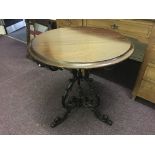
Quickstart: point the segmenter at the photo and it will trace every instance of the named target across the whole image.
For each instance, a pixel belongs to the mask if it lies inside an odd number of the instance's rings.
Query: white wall
[[[5,31],[4,26],[0,25],[0,34],[6,34]]]

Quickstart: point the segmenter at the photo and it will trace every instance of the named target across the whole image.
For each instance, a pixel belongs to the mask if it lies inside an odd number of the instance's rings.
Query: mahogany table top
[[[119,33],[104,29],[100,28],[78,27],[80,28],[60,28],[48,31],[43,33],[39,35],[34,39],[32,41],[29,47],[29,51],[32,57],[37,60],[48,65],[59,67],[63,68],[78,69],[96,68],[115,64],[120,62],[128,58],[134,52],[134,48],[130,41]]]

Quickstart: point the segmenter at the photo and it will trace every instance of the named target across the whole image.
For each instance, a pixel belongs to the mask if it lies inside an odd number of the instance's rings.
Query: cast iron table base
[[[74,108],[78,108],[82,106],[83,106],[90,109],[95,115],[99,120],[109,125],[112,125],[112,122],[107,115],[103,114],[102,115],[98,109],[98,107],[100,103],[100,99],[98,95],[95,92],[93,85],[92,86],[93,79],[89,78],[89,74],[88,70],[84,70],[78,69],[80,70],[72,70],[73,78],[69,80],[69,83],[62,98],[62,104],[66,111],[62,116],[60,116],[56,117],[52,123],[50,125],[52,128],[55,127],[60,124],[67,119],[69,115]],[[78,95],[76,96],[69,96],[69,94],[71,91],[73,87],[73,86],[77,81],[78,87]],[[84,82],[86,83],[88,87],[87,91],[84,91],[84,90],[80,84]]]

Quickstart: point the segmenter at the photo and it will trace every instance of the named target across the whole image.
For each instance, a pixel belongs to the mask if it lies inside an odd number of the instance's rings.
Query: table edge
[[[129,58],[132,54],[134,50],[134,47],[132,43],[131,44],[130,48],[126,52],[119,56],[118,57],[107,60],[100,61],[94,62],[89,62],[83,63],[81,62],[77,63],[79,62],[74,63],[70,62],[61,62],[63,63],[51,61],[46,59],[34,51],[31,45],[32,42],[31,42],[28,47],[28,51],[30,55],[31,55],[33,59],[42,63],[46,65],[51,66],[62,68],[71,69],[89,69],[103,67],[113,65],[123,61]]]

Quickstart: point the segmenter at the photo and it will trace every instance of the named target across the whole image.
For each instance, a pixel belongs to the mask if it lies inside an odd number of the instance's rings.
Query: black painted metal
[[[89,78],[89,71],[87,70],[83,70],[80,69],[76,70],[72,70],[73,78],[69,80],[69,83],[66,88],[65,91],[64,95],[62,97],[62,104],[63,106],[66,110],[66,112],[61,116],[56,117],[50,126],[53,127],[55,127],[60,124],[65,120],[66,120],[68,116],[74,108],[78,108],[82,106],[83,106],[90,109],[90,110],[94,112],[95,116],[101,121],[109,125],[112,125],[112,122],[107,115],[101,114],[98,108],[98,107],[100,103],[100,99],[98,95],[96,94],[95,89],[92,84],[93,80],[94,79]],[[76,82],[77,82],[78,86],[78,95],[76,96],[72,96],[70,97],[69,95],[73,87]],[[81,85],[82,82],[85,82],[87,85],[89,91],[84,91],[84,90]]]

